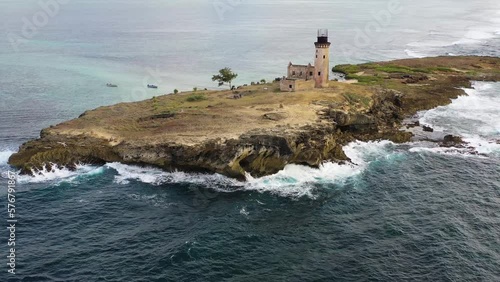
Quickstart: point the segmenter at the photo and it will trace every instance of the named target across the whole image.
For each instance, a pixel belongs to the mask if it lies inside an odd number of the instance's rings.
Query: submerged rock
[[[466,143],[466,142],[463,141],[461,137],[452,135],[446,135],[440,145],[442,147],[449,147],[447,148],[454,147],[461,148],[465,147]]]
[[[434,132],[434,129],[432,127],[425,125],[422,127],[424,132]]]

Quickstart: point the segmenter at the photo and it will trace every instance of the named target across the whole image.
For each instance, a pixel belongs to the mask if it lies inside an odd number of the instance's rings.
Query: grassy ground
[[[271,130],[277,126],[288,126],[292,130],[299,127],[316,122],[318,118],[317,112],[330,105],[346,109],[356,107],[360,109],[369,107],[372,93],[365,87],[336,82],[332,82],[329,88],[293,93],[286,93],[274,91],[280,85],[276,82],[262,85],[249,86],[239,90],[237,94],[242,94],[242,99],[234,99],[233,91],[201,91],[162,95],[149,100],[132,103],[123,103],[86,112],[81,118],[60,124],[50,129],[59,133],[77,135],[84,131],[92,136],[106,138],[115,143],[125,140],[136,142],[164,142],[168,141],[194,144],[207,139],[226,138],[235,138],[244,133],[258,129],[267,129]],[[274,114],[280,119],[265,118]]]

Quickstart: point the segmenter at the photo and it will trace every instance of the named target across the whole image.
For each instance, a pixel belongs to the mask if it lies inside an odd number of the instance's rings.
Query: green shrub
[[[193,94],[186,98],[186,101],[191,102],[193,102],[205,100],[208,99],[204,96],[206,95],[198,94]]]
[[[375,65],[375,70],[382,72],[391,73],[403,73],[407,74],[420,73],[431,73],[432,71],[428,69],[417,68],[413,68],[404,66],[390,65],[383,66],[379,65]]]
[[[357,73],[361,71],[360,67],[356,65],[336,65],[332,70],[333,72],[337,72],[347,74],[345,75],[353,74]]]
[[[178,89],[174,89],[174,92],[172,93],[177,94],[179,93],[179,90]]]
[[[349,75],[345,77],[347,78],[345,79],[353,79],[358,80],[358,83],[363,84],[378,84],[384,81],[384,78],[379,76],[363,76],[353,75]]]

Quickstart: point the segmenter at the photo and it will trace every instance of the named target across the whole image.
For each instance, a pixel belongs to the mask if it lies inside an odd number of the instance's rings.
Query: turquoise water
[[[466,97],[461,97],[448,106],[420,113],[420,121],[446,133],[461,135],[481,154],[472,156],[468,150],[438,148],[425,142],[397,145],[387,142],[350,144],[345,151],[356,165],[326,164],[318,170],[292,165],[274,176],[238,182],[221,176],[163,172],[155,169],[112,164],[101,167],[80,166],[76,172],[63,170],[44,172],[36,177],[19,177],[18,276],[8,276],[0,270],[0,281],[381,281],[500,281],[500,222],[497,212],[500,207],[500,84],[477,82]],[[217,88],[210,78],[220,68],[229,66],[239,73],[237,84],[282,76],[289,61],[296,63],[312,62],[316,28],[329,28],[332,44],[332,63],[352,63],[436,55],[500,55],[500,3],[496,1],[436,1],[402,2],[399,10],[381,23],[381,30],[364,31],[379,17],[388,11],[388,1],[242,1],[220,16],[212,1],[68,1],[34,37],[13,49],[8,34],[21,34],[24,16],[29,19],[42,10],[37,1],[0,1],[0,169],[5,172],[7,159],[24,141],[37,137],[42,128],[77,116],[87,109],[119,102],[134,101],[193,87]],[[159,84],[159,90],[144,89],[147,83]],[[105,83],[117,83],[119,88],[106,88]],[[0,197],[3,204],[7,193],[2,188]]]

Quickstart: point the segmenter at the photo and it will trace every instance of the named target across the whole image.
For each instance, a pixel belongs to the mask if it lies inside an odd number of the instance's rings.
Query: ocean
[[[405,281],[500,281],[500,83],[474,82],[473,87],[451,104],[417,114],[420,122],[448,134],[460,135],[476,149],[477,155],[466,149],[445,149],[424,141],[399,144],[388,142],[353,142],[344,149],[354,164],[344,165],[325,163],[319,170],[291,164],[275,175],[241,182],[218,175],[163,172],[159,170],[112,163],[99,167],[81,164],[76,171],[63,170],[45,171],[34,177],[18,176],[16,199],[16,276],[8,273],[7,221],[2,222],[1,240],[4,270],[0,270],[0,281]],[[249,1],[210,0],[135,1],[45,0],[0,0],[0,169],[4,177],[9,168],[7,159],[22,143],[39,136],[40,129],[78,116],[85,110],[121,102],[136,101],[193,87],[218,89],[210,76],[227,65],[239,74],[236,85],[283,76],[288,63],[313,63],[315,30],[328,27],[332,46],[331,65],[441,55],[475,55],[500,56],[500,2],[491,0],[465,1],[429,1],[263,0]],[[7,218],[7,180],[2,177],[0,193],[3,218]],[[159,90],[147,89],[146,84],[158,84]],[[106,88],[106,83],[118,84],[118,88]]]

